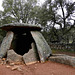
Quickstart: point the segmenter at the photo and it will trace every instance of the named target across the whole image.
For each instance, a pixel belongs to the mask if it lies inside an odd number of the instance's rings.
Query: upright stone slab
[[[32,43],[32,50],[31,48],[27,54],[26,52],[23,56],[23,59],[26,65],[32,64],[38,62],[39,60],[38,54],[34,43]]]
[[[49,46],[44,38],[40,32],[36,31],[31,31],[32,37],[34,38],[36,45],[39,55],[41,62],[45,62],[46,60],[50,55],[51,53],[52,55],[52,52]]]
[[[3,40],[2,44],[1,44],[0,57],[1,58],[3,58],[6,54],[8,49],[9,51],[11,44],[11,43],[13,39],[14,33],[12,31],[8,31],[10,32],[7,32],[6,36]]]
[[[23,60],[22,56],[17,54],[13,49],[8,51],[7,52],[7,61],[8,59],[10,63],[12,61],[15,62],[22,62]]]

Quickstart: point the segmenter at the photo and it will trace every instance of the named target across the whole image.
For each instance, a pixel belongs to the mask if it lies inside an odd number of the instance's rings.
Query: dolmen
[[[7,24],[0,26],[0,29],[8,31],[7,32],[7,33],[2,42],[0,52],[0,58],[2,58],[6,57],[6,59],[10,61],[19,62],[24,61],[25,64],[28,64],[40,61],[41,62],[45,62],[52,53],[52,52],[49,45],[48,44],[41,33],[41,27],[37,25],[33,25],[24,23],[9,23],[11,24]]]

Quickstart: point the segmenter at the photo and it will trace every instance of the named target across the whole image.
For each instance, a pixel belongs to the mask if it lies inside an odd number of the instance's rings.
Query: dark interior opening
[[[30,32],[26,32],[21,34],[19,33],[20,34],[15,34],[14,41],[13,39],[12,45],[13,49],[17,54],[22,55],[23,55],[28,52],[31,48],[31,43],[34,42],[34,38],[33,40],[32,36]]]

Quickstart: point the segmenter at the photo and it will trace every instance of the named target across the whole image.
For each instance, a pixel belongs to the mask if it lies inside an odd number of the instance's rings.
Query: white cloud
[[[38,2],[39,7],[40,6],[47,0],[37,0]]]
[[[0,0],[0,10],[4,11],[3,10],[2,4],[3,0]]]

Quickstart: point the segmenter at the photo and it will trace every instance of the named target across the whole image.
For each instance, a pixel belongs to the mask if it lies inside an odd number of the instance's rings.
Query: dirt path
[[[72,67],[67,65],[62,64],[49,61],[50,62],[42,63],[44,64],[39,63],[35,63],[37,64],[27,66],[23,65],[18,65],[21,66],[22,70],[23,71],[13,70],[12,72],[11,68],[7,68],[6,65],[0,65],[0,75],[75,75],[75,68]]]

